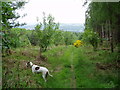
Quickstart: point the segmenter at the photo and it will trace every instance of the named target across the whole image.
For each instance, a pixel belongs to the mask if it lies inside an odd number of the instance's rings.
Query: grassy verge
[[[78,49],[76,49],[74,55],[75,53],[74,57],[75,55],[74,59],[78,60],[76,64],[75,63],[76,75],[77,83],[77,87],[82,88],[110,88],[117,87],[118,77],[117,69],[113,68],[115,67],[110,67],[106,68],[104,64],[109,63],[115,59],[114,55],[108,52],[109,51],[104,51],[100,50],[95,52],[89,47],[88,48],[86,47],[82,47]],[[100,65],[98,64],[96,63],[100,63]]]

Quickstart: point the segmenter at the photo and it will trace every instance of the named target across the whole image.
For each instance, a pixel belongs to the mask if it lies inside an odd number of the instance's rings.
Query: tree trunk
[[[113,43],[113,32],[110,25],[111,25],[111,23],[109,19],[108,26],[109,26],[108,29],[109,27],[110,37],[110,42],[111,52],[114,52]]]
[[[102,24],[102,38],[104,38],[104,26]]]

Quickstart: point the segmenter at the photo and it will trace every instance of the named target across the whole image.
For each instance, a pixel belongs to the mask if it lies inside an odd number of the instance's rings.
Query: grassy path
[[[71,60],[70,58],[71,62],[71,74],[72,72],[71,84],[72,88],[76,88],[76,82],[75,71],[73,63],[73,58],[74,52],[72,52],[71,55]]]

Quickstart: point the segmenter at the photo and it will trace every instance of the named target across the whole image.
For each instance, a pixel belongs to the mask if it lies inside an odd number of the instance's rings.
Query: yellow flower
[[[78,40],[77,39],[76,43],[80,43],[82,41]]]
[[[77,40],[74,44],[75,47],[78,47],[84,44],[82,42],[81,40]]]
[[[74,47],[76,44],[78,43],[74,43]]]

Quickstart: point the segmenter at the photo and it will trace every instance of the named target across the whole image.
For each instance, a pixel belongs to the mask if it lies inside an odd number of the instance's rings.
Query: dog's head
[[[27,62],[26,65],[28,67],[32,67],[33,63],[31,62]]]

